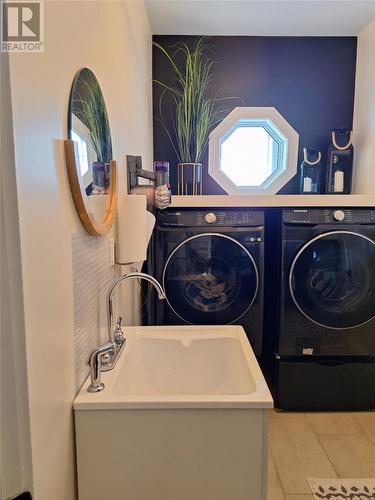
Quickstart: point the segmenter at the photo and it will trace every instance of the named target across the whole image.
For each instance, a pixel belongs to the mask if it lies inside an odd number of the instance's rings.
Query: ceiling
[[[375,0],[146,0],[146,6],[153,34],[192,35],[206,34],[211,35],[289,36],[351,36],[356,35],[370,22],[375,18]]]

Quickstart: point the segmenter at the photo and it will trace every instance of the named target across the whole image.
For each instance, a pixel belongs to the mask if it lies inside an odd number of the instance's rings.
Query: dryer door
[[[235,239],[225,235],[216,233],[203,233],[189,238],[178,245],[170,254],[164,268],[163,275],[163,284],[169,305],[175,313],[186,323],[197,324],[228,324],[236,322],[246,313],[251,306],[258,292],[259,282],[258,271],[254,260],[248,249]]]
[[[293,301],[303,315],[313,322],[323,327],[337,330],[354,328],[363,325],[375,317],[375,242],[363,235],[348,231],[334,231],[319,235],[304,245],[295,257],[292,263],[289,276],[289,286]]]

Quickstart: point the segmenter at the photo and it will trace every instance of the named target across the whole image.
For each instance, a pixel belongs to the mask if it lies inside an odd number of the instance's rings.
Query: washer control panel
[[[309,225],[319,224],[375,224],[375,209],[347,209],[336,208],[332,209],[291,209],[283,210],[282,218],[284,223],[291,224],[311,224]]]
[[[179,210],[167,209],[168,210],[158,211],[156,215],[158,226],[197,227],[212,227],[216,226],[225,227],[234,227],[260,226],[264,225],[264,215],[263,211],[259,211],[246,209],[208,209],[204,210],[200,209],[183,209]]]

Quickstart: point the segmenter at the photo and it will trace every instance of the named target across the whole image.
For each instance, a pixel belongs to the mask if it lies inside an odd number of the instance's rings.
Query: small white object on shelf
[[[306,192],[311,192],[312,190],[312,179],[309,177],[305,177],[304,180],[303,187],[303,191]]]
[[[342,193],[344,190],[344,172],[340,170],[337,170],[334,175],[334,192]]]

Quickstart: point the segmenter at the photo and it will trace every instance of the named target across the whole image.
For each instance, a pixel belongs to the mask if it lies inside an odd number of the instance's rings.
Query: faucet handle
[[[112,343],[107,343],[102,345],[90,352],[89,356],[87,360],[87,364],[90,365],[94,356],[99,356],[101,361],[107,356],[112,356],[114,353],[114,344]]]
[[[99,392],[103,390],[105,386],[101,381],[102,359],[105,355],[114,353],[114,345],[111,343],[106,343],[93,350],[89,358],[91,382],[87,390],[91,393]]]
[[[114,334],[114,340],[116,344],[121,346],[123,344],[124,340],[124,335],[122,329],[122,318],[121,316],[117,318],[115,331]]]

